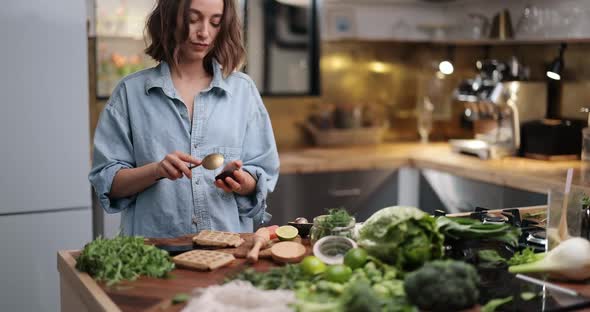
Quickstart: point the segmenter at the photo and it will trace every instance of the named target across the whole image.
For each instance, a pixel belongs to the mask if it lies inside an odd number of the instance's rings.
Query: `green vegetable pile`
[[[479,297],[479,277],[475,268],[471,265],[464,262],[451,260],[438,260],[427,263],[417,271],[410,273],[405,277],[404,286],[406,292],[409,300],[423,310],[435,312],[458,311],[474,306],[477,302]]]
[[[488,249],[483,250],[479,250],[477,253],[478,257],[478,262],[477,266],[483,268],[495,268],[505,266],[507,261],[501,256],[500,256],[496,250]]]
[[[481,308],[481,312],[495,312],[497,308],[503,305],[512,301],[513,300],[513,296],[508,296],[510,297],[503,298],[493,299],[488,302]]]
[[[145,275],[153,277],[163,277],[175,267],[167,252],[145,244],[142,237],[127,237],[119,236],[112,239],[108,239],[98,238],[85,246],[77,260],[76,267],[79,271],[86,272],[97,280],[106,281],[109,286],[123,280],[134,280],[141,275]]]
[[[436,221],[439,230],[445,237],[458,240],[461,239],[487,239],[500,241],[515,247],[518,246],[518,240],[521,234],[521,230],[507,223],[498,224],[488,223],[483,223],[478,220],[467,218],[458,218],[438,217]]]
[[[344,264],[327,265],[316,257],[308,256],[300,264],[292,264],[262,272],[247,269],[232,278],[251,282],[256,287],[267,290],[282,289],[294,290],[297,300],[294,307],[297,311],[330,312],[368,311],[415,312],[419,308],[425,311],[457,311],[473,307],[479,300],[480,278],[474,266],[462,261],[442,260],[445,240],[495,240],[514,246],[518,245],[520,229],[507,224],[484,224],[477,220],[461,218],[434,217],[415,207],[394,206],[381,209],[368,218],[360,228],[356,240],[359,247],[348,251],[344,257]],[[348,226],[354,220],[344,209],[333,209],[326,215],[316,218],[312,232],[312,241],[326,235],[333,235],[331,229]],[[477,262],[480,268],[507,267],[506,259],[493,250],[480,250],[477,254]],[[485,307],[491,311],[507,301],[495,300]],[[517,255],[510,261],[531,257],[526,249],[521,255]]]
[[[385,262],[394,265],[399,269],[406,271],[418,268],[427,261],[434,260],[442,257],[444,237],[438,230],[435,218],[415,207],[394,206],[382,209],[372,215],[363,225],[359,232],[357,243],[372,255]]]
[[[513,257],[508,260],[508,265],[512,266],[531,263],[537,261],[541,259],[545,256],[545,253],[535,253],[533,249],[527,247],[523,250],[514,254]]]
[[[319,266],[309,267],[306,271],[304,262],[297,264],[292,264],[281,267],[273,268],[266,272],[257,272],[250,268],[239,273],[232,278],[248,281],[258,288],[269,290],[274,289],[287,289],[294,290],[298,300],[295,307],[296,311],[324,312],[377,311],[406,312],[416,312],[415,308],[406,301],[403,286],[403,280],[399,279],[398,270],[372,257],[368,257],[367,261],[352,271],[351,275],[341,273],[338,278],[330,274],[331,269],[350,268],[342,265],[327,266],[315,271]]]
[[[256,287],[264,290],[287,289],[293,290],[302,285],[302,282],[309,282],[313,281],[313,276],[305,275],[300,264],[289,264],[284,266],[272,268],[265,272],[258,272],[251,268],[246,269],[227,281],[228,282],[237,279],[251,282]]]

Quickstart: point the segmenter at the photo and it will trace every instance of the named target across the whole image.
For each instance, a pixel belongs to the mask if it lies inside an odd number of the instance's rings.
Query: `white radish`
[[[543,259],[531,263],[513,266],[509,267],[509,271],[513,273],[547,273],[551,277],[566,280],[585,280],[590,278],[590,242],[584,238],[574,237],[563,241],[546,255]]]

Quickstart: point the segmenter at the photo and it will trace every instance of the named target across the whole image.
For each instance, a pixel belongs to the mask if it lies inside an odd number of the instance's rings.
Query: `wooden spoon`
[[[254,245],[247,255],[247,260],[252,263],[254,263],[258,261],[258,259],[260,248],[264,246],[269,243],[270,239],[270,234],[268,229],[266,228],[260,228],[255,232],[254,237]]]

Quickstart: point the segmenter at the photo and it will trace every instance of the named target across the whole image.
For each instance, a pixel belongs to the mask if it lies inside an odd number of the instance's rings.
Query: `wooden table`
[[[224,249],[220,251],[236,254],[237,259],[230,265],[212,272],[203,272],[179,268],[172,270],[170,279],[162,279],[146,277],[141,277],[135,281],[125,281],[109,287],[92,279],[88,274],[80,272],[75,268],[76,259],[80,251],[58,251],[58,269],[60,274],[61,306],[61,311],[180,311],[185,304],[172,305],[171,300],[176,294],[183,293],[190,294],[193,289],[199,287],[205,287],[223,282],[226,278],[249,267],[263,272],[276,265],[271,259],[261,259],[254,265],[249,265],[243,257],[252,245],[252,234],[241,234],[246,242],[236,249]],[[191,235],[173,239],[152,239],[147,242],[154,244],[181,245],[191,244]],[[308,253],[312,253],[309,246]]]

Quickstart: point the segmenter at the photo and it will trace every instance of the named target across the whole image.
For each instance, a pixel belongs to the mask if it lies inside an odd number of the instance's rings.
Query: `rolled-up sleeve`
[[[135,200],[135,196],[125,198],[111,199],[109,196],[113,180],[117,172],[122,169],[135,167],[135,162],[133,154],[133,149],[131,133],[126,106],[126,95],[124,84],[120,84],[113,93],[99,119],[94,138],[93,163],[92,168],[89,174],[89,180],[93,187],[99,200],[101,206],[107,213],[115,213],[119,212],[133,204]]]
[[[250,98],[254,105],[248,121],[242,149],[242,153],[243,169],[251,174],[257,181],[256,189],[254,193],[248,196],[235,195],[240,215],[249,218],[253,218],[265,212],[266,208],[266,199],[268,194],[273,191],[277,182],[279,173],[279,159],[276,145],[271,123],[268,113],[263,103],[259,93],[253,83],[250,84]]]

